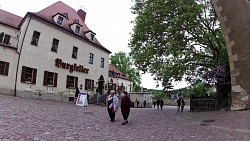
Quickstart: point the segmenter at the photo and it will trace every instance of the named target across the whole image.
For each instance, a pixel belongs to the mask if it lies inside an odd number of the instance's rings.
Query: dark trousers
[[[129,115],[129,112],[122,112],[123,118],[125,120],[127,120]]]
[[[183,112],[184,108],[184,106],[181,106],[181,112]]]
[[[110,119],[114,121],[115,117],[115,113],[114,111],[113,113],[111,108],[108,108],[108,111]]]

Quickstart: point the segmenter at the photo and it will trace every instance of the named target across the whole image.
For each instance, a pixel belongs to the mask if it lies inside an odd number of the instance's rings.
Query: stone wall
[[[232,93],[231,95],[232,99],[231,106],[230,110],[239,110],[247,108],[250,104],[250,73],[247,72],[250,71],[250,0],[211,0],[220,22],[227,48],[229,59],[231,75],[231,79]]]

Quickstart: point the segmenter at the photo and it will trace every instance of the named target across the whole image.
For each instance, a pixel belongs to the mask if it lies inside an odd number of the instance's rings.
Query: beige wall
[[[10,62],[9,75],[5,76],[0,75],[0,93],[9,93],[14,91],[17,66],[18,54],[21,52],[20,60],[19,64],[17,80],[17,96],[34,98],[37,99],[51,100],[62,101],[67,101],[67,96],[70,93],[74,94],[74,90],[66,89],[66,81],[67,75],[78,77],[78,85],[82,84],[84,92],[85,86],[85,79],[89,79],[94,80],[94,83],[96,83],[102,74],[103,75],[105,83],[108,79],[109,53],[102,50],[95,45],[84,40],[76,36],[72,35],[65,31],[55,27],[36,19],[27,17],[22,24],[19,37],[18,47],[17,51],[16,49],[5,48],[0,45],[0,61]],[[21,76],[22,66],[24,66],[37,69],[36,85],[31,84],[21,83]],[[55,66],[55,58],[60,58],[64,62],[72,64],[83,65],[84,67],[90,69],[88,73],[77,72],[75,71],[71,72],[67,69]],[[47,71],[58,73],[57,87],[51,87],[43,86],[44,73],[45,69]],[[0,25],[3,32],[5,32],[11,35],[11,44],[15,46],[14,44],[18,41],[16,37],[19,33],[19,31]],[[32,45],[31,41],[34,31],[40,32],[39,42],[37,46]],[[58,52],[56,53],[51,51],[51,49],[53,38],[59,39]],[[78,47],[77,59],[72,58],[72,54],[73,46]],[[94,53],[94,59],[93,64],[88,64],[89,58],[89,53]],[[101,63],[101,58],[104,58],[104,68],[100,67]],[[93,91],[87,91],[90,95],[94,93]],[[50,93],[47,93],[49,89]]]
[[[142,107],[143,105],[144,100],[146,100],[147,106],[148,108],[148,104],[149,102],[149,107],[152,107],[152,102],[153,102],[152,98],[152,94],[150,93],[136,92],[132,92],[131,94],[130,92],[130,96],[131,102],[134,102],[134,106],[137,107],[136,100],[139,101],[139,107]]]
[[[69,89],[66,89],[66,79],[67,75],[75,76],[78,77],[78,85],[82,84],[84,90],[85,84],[85,79],[91,79],[95,81],[94,83],[96,83],[102,74],[106,82],[108,75],[108,68],[109,54],[99,49],[92,44],[86,42],[81,39],[71,35],[57,28],[51,26],[35,19],[31,19],[26,34],[23,44],[18,73],[18,77],[17,82],[18,82],[17,89],[19,91],[23,91],[29,89],[33,92],[39,92],[37,91],[45,92],[49,89],[52,90],[52,88],[48,88],[47,86],[43,86],[44,70],[58,73],[57,87],[53,87],[53,93],[56,94],[64,92],[69,93]],[[37,72],[36,85],[21,83],[21,74],[22,66],[36,68]],[[80,72],[73,71],[72,73],[67,69],[59,68],[55,66],[55,58],[60,58],[64,62],[75,64],[82,65],[90,70],[88,74]],[[31,41],[34,30],[40,32],[40,36],[38,46],[31,45]],[[58,52],[56,53],[50,51],[51,49],[53,38],[59,39]],[[72,54],[73,46],[78,47],[77,59],[71,58]],[[24,36],[24,32],[28,23],[28,19],[26,19],[21,29],[23,31],[21,37],[22,39]],[[89,58],[89,53],[94,53],[94,60],[93,64],[88,64]],[[105,59],[105,64],[104,68],[100,68],[101,61],[101,57]],[[19,42],[19,50],[21,46],[21,42]],[[89,93],[93,93],[90,90]]]
[[[9,63],[9,69],[8,76],[0,75],[0,93],[5,94],[9,94],[13,95],[14,84],[16,73],[16,63],[18,55],[16,52],[17,37],[19,32],[19,31],[10,27],[0,24],[0,33],[3,32],[11,36],[10,40],[10,44],[7,46],[11,46],[9,47],[8,47],[2,44],[0,44],[0,61],[7,62]]]

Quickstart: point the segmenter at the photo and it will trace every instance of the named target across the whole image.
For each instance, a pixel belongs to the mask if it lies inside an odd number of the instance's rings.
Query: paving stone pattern
[[[48,101],[43,101],[0,95],[0,141],[104,141],[108,140],[117,141],[197,141],[250,141],[250,111],[237,111],[203,112],[189,112],[187,107],[183,113],[179,113],[176,111],[176,107],[165,106],[163,110],[158,110],[154,108],[132,108],[129,118],[129,123],[125,125],[120,125],[123,121],[120,111],[116,114],[116,122],[110,122],[106,108],[98,105],[90,105],[87,107],[80,107],[73,104]]]

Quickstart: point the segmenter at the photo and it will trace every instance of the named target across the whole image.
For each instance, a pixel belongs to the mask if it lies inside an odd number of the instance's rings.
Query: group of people
[[[115,114],[118,110],[118,101],[119,101],[117,97],[116,95],[115,97],[115,91],[113,90],[111,90],[109,96],[107,98],[107,109],[110,119],[111,122],[114,122],[115,120]],[[124,121],[123,121],[122,125],[126,125],[124,124],[128,123],[128,119],[127,121],[130,111],[130,105],[131,101],[129,97],[128,98],[128,94],[125,90],[122,94],[123,96],[121,100],[121,112],[123,116]]]
[[[162,111],[164,103],[163,99],[159,99],[158,97],[157,101],[154,101],[153,103],[154,107],[154,109],[157,104],[157,109],[159,109],[159,107]]]
[[[182,96],[179,96],[177,99],[177,111],[180,112],[180,111],[183,112],[185,104],[185,102]],[[161,108],[160,109],[162,110],[164,103],[164,101],[163,100],[158,98],[157,101],[153,101],[154,109],[157,104],[157,109]]]

